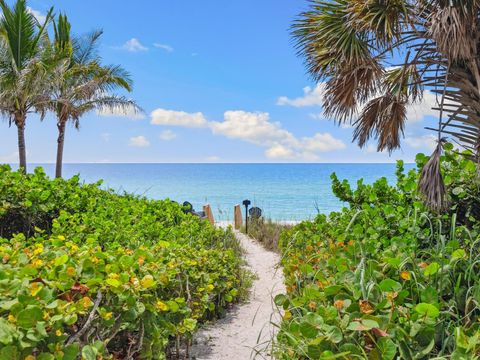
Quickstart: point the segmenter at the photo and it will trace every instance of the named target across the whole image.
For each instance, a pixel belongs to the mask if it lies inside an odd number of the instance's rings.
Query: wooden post
[[[236,204],[234,208],[234,228],[238,230],[240,230],[243,224],[242,211],[240,205]]]
[[[215,224],[213,213],[209,204],[207,204],[203,206],[203,211],[204,211],[207,218],[210,223],[210,224],[214,226]]]

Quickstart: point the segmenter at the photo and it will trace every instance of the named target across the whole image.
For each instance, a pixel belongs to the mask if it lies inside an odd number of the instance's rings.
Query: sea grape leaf
[[[18,316],[17,317],[17,325],[20,327],[28,329],[31,328],[35,327],[36,323],[41,320],[42,320],[43,314],[41,309],[37,306],[32,306],[34,307],[27,308],[19,312]]]
[[[420,303],[416,305],[415,310],[416,312],[422,316],[432,318],[437,318],[439,315],[439,309],[435,306],[431,304],[425,303]]]

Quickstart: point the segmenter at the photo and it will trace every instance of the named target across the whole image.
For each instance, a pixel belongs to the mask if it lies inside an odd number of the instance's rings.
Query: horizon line
[[[362,165],[371,164],[396,164],[396,162],[401,160],[389,162],[67,162],[62,165],[110,165],[108,164],[117,165],[252,165],[256,164],[263,165],[317,165],[340,164],[347,164],[351,165],[356,164]],[[26,165],[55,165],[55,162],[31,162]],[[404,161],[405,164],[415,164],[415,161]],[[18,166],[18,163],[2,163],[5,165],[14,165]]]

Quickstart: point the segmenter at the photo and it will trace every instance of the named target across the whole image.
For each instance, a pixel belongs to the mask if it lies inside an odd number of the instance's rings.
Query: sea
[[[319,213],[328,213],[339,210],[346,205],[337,199],[332,192],[330,175],[335,172],[340,179],[347,179],[354,188],[359,179],[363,178],[365,183],[371,183],[381,177],[386,177],[391,184],[395,184],[395,164],[234,164],[127,164],[65,164],[63,172],[66,178],[79,174],[82,182],[93,183],[103,179],[102,187],[111,189],[120,193],[127,192],[153,199],[169,199],[182,203],[186,201],[190,202],[196,210],[201,210],[204,204],[210,204],[216,221],[232,221],[234,206],[250,199],[251,206],[259,207],[264,217],[276,221],[296,221],[313,219]],[[29,171],[38,166],[42,166],[48,175],[54,176],[54,164],[29,165]],[[415,164],[405,164],[405,169],[415,168]]]

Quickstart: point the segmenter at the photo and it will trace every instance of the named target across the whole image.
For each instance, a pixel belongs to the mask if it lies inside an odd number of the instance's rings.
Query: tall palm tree
[[[51,18],[52,8],[48,13],[44,23],[40,24],[28,10],[25,0],[17,0],[13,7],[9,7],[4,0],[0,0],[0,5],[3,15],[0,19],[0,112],[9,119],[9,125],[13,124],[17,126],[19,161],[20,168],[26,171],[26,160],[25,129],[27,114],[31,111],[40,111],[44,115],[43,105],[46,95],[45,80],[49,65],[45,61],[43,49],[46,35],[46,27]]]
[[[52,82],[53,86],[51,94],[50,107],[56,115],[58,132],[56,166],[56,177],[62,177],[62,170],[66,125],[70,120],[78,130],[80,123],[80,118],[88,112],[95,110],[105,111],[106,110],[125,113],[142,111],[133,100],[112,93],[112,91],[119,89],[130,92],[132,88],[132,82],[128,73],[119,66],[105,66],[101,64],[96,50],[98,41],[102,33],[97,31],[85,38],[72,39],[70,23],[65,15],[59,15],[58,19],[54,24],[54,62],[58,64],[52,74]]]
[[[406,107],[421,100],[424,91],[429,90],[437,95],[438,124],[434,128],[438,135],[437,148],[422,172],[419,189],[424,194],[427,204],[437,210],[442,210],[448,204],[439,164],[445,135],[472,152],[478,163],[480,155],[480,1],[474,0],[312,0],[309,10],[302,13],[293,26],[293,33],[300,54],[304,59],[309,72],[317,81],[325,81],[324,111],[338,122],[350,122],[355,126],[353,138],[362,147],[372,138],[376,140],[379,151],[386,150],[390,152],[400,147],[407,115]]]

